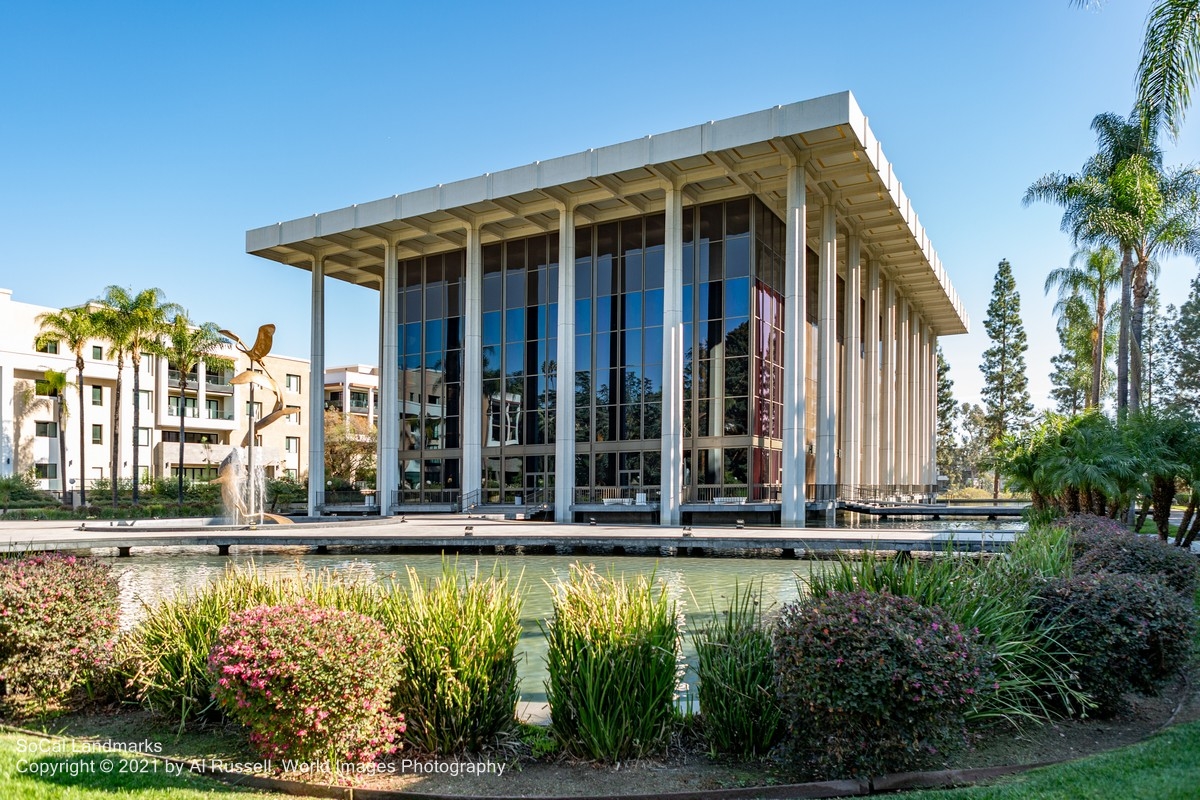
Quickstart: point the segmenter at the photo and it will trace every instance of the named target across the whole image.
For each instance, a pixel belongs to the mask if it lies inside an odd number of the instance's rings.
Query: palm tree
[[[1087,307],[1095,321],[1091,331],[1093,357],[1090,393],[1086,404],[1088,408],[1099,405],[1102,388],[1106,358],[1105,343],[1106,319],[1108,310],[1107,295],[1109,290],[1119,286],[1121,277],[1115,251],[1107,245],[1092,249],[1082,248],[1076,251],[1071,258],[1069,267],[1056,268],[1047,275],[1044,286],[1046,294],[1057,286],[1059,299],[1054,312],[1062,317],[1072,296],[1078,296]]]
[[[112,427],[110,442],[111,503],[114,508],[118,505],[118,486],[120,474],[120,453],[121,407],[123,396],[123,374],[126,356],[129,351],[132,332],[130,318],[120,309],[109,303],[107,297],[102,297],[95,301],[101,304],[96,313],[99,337],[108,343],[108,357],[116,362],[116,379],[112,409]]]
[[[1097,139],[1097,153],[1086,161],[1081,171],[1074,174],[1050,173],[1039,179],[1028,188],[1022,202],[1027,206],[1036,201],[1047,201],[1063,207],[1062,230],[1070,234],[1075,242],[1109,241],[1119,247],[1122,253],[1120,327],[1117,366],[1117,411],[1123,411],[1128,403],[1129,339],[1132,304],[1133,249],[1130,243],[1117,237],[1099,236],[1088,224],[1092,217],[1084,187],[1091,184],[1107,184],[1117,172],[1120,166],[1135,156],[1142,157],[1154,165],[1161,165],[1161,152],[1154,141],[1146,136],[1137,118],[1127,119],[1112,113],[1103,113],[1094,118],[1091,125]]]
[[[1158,0],[1149,11],[1141,56],[1135,79],[1137,90],[1136,106],[1148,131],[1163,124],[1173,138],[1177,138],[1184,115],[1190,103],[1190,93],[1200,75],[1200,0]]]
[[[188,374],[202,363],[209,369],[217,370],[232,369],[234,361],[219,354],[229,342],[220,334],[216,324],[208,322],[198,326],[192,324],[185,313],[181,311],[175,314],[167,330],[167,341],[163,352],[170,364],[180,373],[179,421],[178,498],[179,505],[183,504],[183,491],[186,412],[184,403],[188,386]]]
[[[79,445],[81,505],[86,506],[86,457],[84,383],[84,349],[96,334],[97,326],[94,312],[86,307],[76,307],[41,314],[35,319],[41,329],[35,340],[35,347],[43,349],[52,343],[60,343],[75,356],[77,375],[76,385],[78,392],[80,420]]]
[[[1124,304],[1125,285],[1130,287],[1132,298],[1129,332],[1128,405],[1135,411],[1139,410],[1142,391],[1142,342],[1146,299],[1150,292],[1150,277],[1159,259],[1177,255],[1200,257],[1200,173],[1190,167],[1163,170],[1149,158],[1136,154],[1119,165],[1107,181],[1091,179],[1082,182],[1073,190],[1083,210],[1078,221],[1083,240],[1119,242],[1133,258],[1130,280],[1122,282]]]
[[[66,475],[66,430],[65,425],[69,415],[66,405],[66,399],[67,389],[73,385],[68,380],[65,372],[53,370],[47,370],[44,375],[44,379],[49,391],[57,400],[57,407],[56,418],[59,453],[59,468],[61,473],[63,504],[69,506],[70,499]]]
[[[183,311],[177,304],[164,302],[162,290],[157,288],[144,289],[136,294],[120,286],[111,285],[106,288],[102,302],[124,320],[125,343],[133,370],[133,412],[132,501],[135,505],[139,503],[140,421],[140,366],[143,353],[157,354],[161,350],[161,341],[169,326],[169,319]],[[118,372],[118,395],[121,387],[120,371]]]

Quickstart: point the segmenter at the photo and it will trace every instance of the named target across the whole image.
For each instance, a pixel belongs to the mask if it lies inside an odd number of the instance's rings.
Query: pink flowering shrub
[[[774,641],[778,697],[785,724],[784,744],[800,770],[821,778],[866,777],[921,768],[940,762],[945,754],[966,745],[965,714],[979,694],[993,685],[987,656],[974,633],[962,630],[937,609],[922,606],[910,598],[860,591],[851,593],[835,592],[808,597],[785,607],[778,622]]]
[[[94,558],[57,554],[41,554],[20,558],[0,558],[0,678],[9,692],[27,692],[41,702],[61,702],[97,685],[109,672],[118,622],[118,585],[107,564]]]
[[[397,736],[405,731],[403,716],[392,716],[389,707],[392,690],[399,681],[398,658],[402,649],[380,623],[358,613],[328,609],[304,602],[292,605],[260,606],[233,614],[228,625],[222,628],[208,662],[215,683],[214,698],[228,716],[249,728],[251,744],[267,758],[327,759],[331,762],[368,762],[396,750]]]

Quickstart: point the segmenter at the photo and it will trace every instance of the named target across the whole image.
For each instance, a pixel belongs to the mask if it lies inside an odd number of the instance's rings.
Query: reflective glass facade
[[[481,338],[482,368],[482,503],[553,502],[555,434],[575,437],[575,503],[645,492],[654,503],[661,480],[665,218],[661,212],[576,228],[574,420],[556,421],[559,241],[557,232],[482,246]],[[719,496],[775,501],[781,481],[783,361],[784,222],[755,198],[745,197],[683,209],[683,413],[685,502],[710,502]],[[406,502],[438,502],[440,489],[460,487],[465,253],[458,251],[400,262],[401,497]],[[815,308],[815,254],[809,252],[809,309]],[[810,376],[814,375],[815,327],[809,337]]]
[[[482,291],[483,466],[483,502],[509,504],[553,499],[555,414],[557,384],[558,268],[558,233],[486,245],[482,249],[483,278]]]
[[[460,488],[462,389],[462,346],[464,331],[464,251],[459,251],[400,261],[399,267],[399,347],[400,471],[400,499],[405,503],[444,502],[447,495],[443,490]]]

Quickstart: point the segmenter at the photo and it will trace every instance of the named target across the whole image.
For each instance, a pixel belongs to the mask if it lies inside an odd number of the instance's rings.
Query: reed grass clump
[[[118,643],[118,657],[129,694],[150,710],[177,718],[181,727],[193,720],[212,715],[217,709],[212,697],[213,684],[207,661],[220,631],[233,614],[256,606],[289,604],[305,600],[322,607],[357,612],[375,618],[383,601],[381,589],[373,585],[348,581],[328,571],[300,571],[282,574],[268,574],[252,562],[245,565],[230,565],[219,579],[193,592],[182,592],[153,606],[146,607],[146,617]]]
[[[776,742],[780,728],[781,713],[775,690],[775,661],[770,630],[763,625],[761,601],[762,586],[760,581],[757,590],[752,583],[743,587],[736,584],[725,608],[718,613],[714,606],[713,617],[692,635],[698,658],[698,693],[703,730],[711,753],[751,757],[765,754]]]
[[[645,575],[632,580],[596,574],[595,567],[571,566],[569,578],[554,585],[554,615],[542,629],[548,641],[547,664],[549,676],[546,686],[552,720],[552,732],[566,750],[575,755],[610,762],[651,755],[663,751],[673,728],[675,688],[682,673],[680,662],[680,626],[674,602],[668,597],[666,586]]]
[[[477,564],[473,573],[462,572],[454,562],[444,562],[441,576],[423,582],[412,568],[408,569],[408,591],[388,591],[379,618],[406,647],[399,657],[401,679],[396,687],[392,705],[408,719],[407,740],[427,752],[444,754],[478,750],[515,727],[515,708],[520,695],[515,651],[522,632],[520,617],[523,600],[520,579],[510,581],[507,572],[498,566],[488,576],[480,577]]]

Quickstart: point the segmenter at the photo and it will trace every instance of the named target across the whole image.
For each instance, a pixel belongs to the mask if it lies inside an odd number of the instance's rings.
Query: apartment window
[[[35,395],[45,397],[57,397],[57,392],[53,390],[49,382],[45,380],[39,379],[35,381]]]
[[[286,437],[285,442],[285,451],[288,453],[300,453],[300,437]]]
[[[92,444],[103,444],[103,426],[100,424],[93,424],[91,427]]]
[[[139,390],[140,400],[140,407],[145,410],[152,410],[153,406],[153,394],[151,390]]]
[[[284,469],[284,478],[293,481],[297,479],[297,470],[293,469]]]
[[[138,430],[138,445],[144,447],[150,446],[151,442],[151,428],[141,427]]]
[[[263,447],[263,438],[261,434],[257,434],[255,437],[255,447]]]
[[[257,401],[252,403],[247,400],[246,407],[246,413],[248,416],[252,416],[257,419],[262,416],[262,403]]]
[[[301,376],[293,374],[285,374],[285,385],[287,390],[299,393],[301,390]]]
[[[47,340],[39,343],[35,342],[35,348],[37,352],[52,354],[59,354],[59,342],[56,340]]]
[[[103,404],[103,394],[102,387],[98,386],[91,386],[92,405],[99,406]]]
[[[92,345],[92,360],[103,360],[103,350],[102,346],[98,345]]]
[[[35,423],[35,434],[37,437],[56,438],[58,434],[57,429],[57,424],[52,421],[45,422],[39,421]]]
[[[34,469],[36,478],[40,479],[55,480],[58,478],[58,464],[44,464],[35,464]]]
[[[301,413],[298,409],[295,414],[289,415],[289,418],[293,423],[298,425],[301,424]]]

